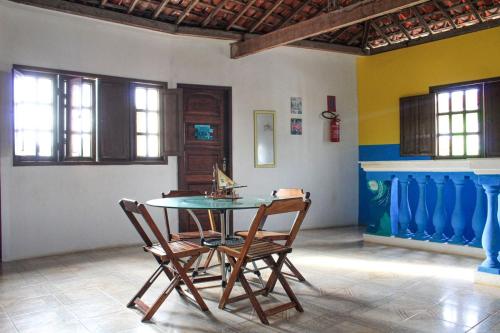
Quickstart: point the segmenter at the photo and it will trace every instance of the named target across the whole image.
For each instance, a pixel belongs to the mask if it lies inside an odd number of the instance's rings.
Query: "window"
[[[440,157],[476,157],[481,155],[482,151],[482,116],[483,112],[482,107],[482,87],[479,85],[452,89],[437,92],[437,155]]]
[[[136,86],[135,89],[134,99],[136,119],[136,156],[139,158],[160,158],[160,109],[160,89],[156,87]]]
[[[166,163],[164,148],[178,145],[178,136],[169,134],[169,139],[165,139],[165,130],[163,124],[163,98],[166,84],[158,82],[141,81],[130,79],[36,68],[15,65],[13,69],[14,89],[13,93],[14,109],[14,164],[74,164],[83,163],[97,164]],[[172,134],[170,127],[167,132]],[[174,154],[174,150],[167,153]]]
[[[84,79],[80,78],[73,78],[71,79],[64,79],[63,85],[64,95],[65,123],[64,137],[66,158],[76,160],[93,160],[95,156],[94,116],[95,114],[95,80]]]
[[[14,138],[15,142],[14,149],[15,156],[20,160],[32,160],[36,161],[41,160],[49,161],[55,159],[55,129],[56,97],[55,92],[56,82],[56,78],[51,75],[37,74],[33,73],[27,74],[16,72],[14,78]]]

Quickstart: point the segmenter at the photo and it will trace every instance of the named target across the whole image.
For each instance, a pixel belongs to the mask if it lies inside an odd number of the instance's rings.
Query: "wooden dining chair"
[[[231,266],[232,271],[225,289],[219,303],[219,308],[223,309],[228,304],[233,303],[248,298],[262,323],[269,324],[267,317],[286,310],[293,308],[300,312],[303,312],[303,308],[283,275],[281,271],[286,255],[292,251],[291,247],[268,240],[257,239],[256,235],[259,230],[259,226],[264,222],[268,216],[272,215],[296,212],[302,217],[305,216],[309,203],[307,199],[297,198],[286,199],[273,201],[269,206],[262,205],[257,212],[246,236],[245,241],[242,245],[232,246],[222,246],[217,249],[226,255]],[[275,282],[269,280],[264,288],[254,291],[251,288],[244,274],[246,265],[251,262],[254,263],[257,261],[264,261],[268,268],[272,269],[272,274],[281,284],[290,300],[290,302],[282,304],[266,310],[263,310],[256,296],[264,294],[266,296]],[[245,290],[245,294],[230,298],[230,296],[236,281],[239,281]],[[277,255],[277,260],[273,259],[273,255]]]
[[[262,224],[256,234],[256,239],[275,241],[285,241],[284,245],[291,247],[296,237],[297,233],[300,228],[305,216],[297,214],[289,232],[278,232],[262,230],[263,226]],[[310,206],[310,193],[297,188],[290,188],[286,189],[273,190],[271,196],[278,199],[295,198],[300,197],[309,201],[307,208],[308,210]],[[284,263],[292,273],[282,272],[284,275],[294,277],[304,283],[305,278],[293,264],[288,257],[286,257]],[[241,237],[247,237],[248,231],[239,231],[235,234]]]
[[[205,240],[217,238],[217,239],[221,239],[221,233],[217,231],[214,216],[211,210],[208,210],[208,218],[210,226],[209,230],[203,230],[203,226],[197,226],[202,229],[198,231],[172,233],[171,231],[167,208],[164,208],[164,215],[167,233],[168,235],[168,240],[172,240],[176,241],[178,240],[197,241],[201,243]],[[200,191],[188,190],[173,190],[168,193],[162,193],[162,198],[184,197],[189,196],[199,196],[203,195]],[[216,249],[212,247],[208,253],[204,265],[204,269],[208,269]]]
[[[150,320],[155,313],[175,288],[181,296],[190,297],[182,290],[181,285],[185,284],[195,301],[203,311],[208,311],[208,308],[195,286],[193,282],[194,278],[188,277],[188,271],[201,255],[209,251],[207,248],[187,241],[167,241],[159,229],[144,205],[132,200],[126,199],[122,199],[119,203],[125,213],[144,242],[143,250],[152,254],[159,265],[158,267],[141,288],[134,296],[127,305],[129,307],[136,307],[144,314],[142,321]],[[170,284],[150,307],[140,299],[162,273],[165,273],[171,282]],[[137,217],[140,216],[158,241],[154,244]],[[185,264],[180,259],[186,259]]]

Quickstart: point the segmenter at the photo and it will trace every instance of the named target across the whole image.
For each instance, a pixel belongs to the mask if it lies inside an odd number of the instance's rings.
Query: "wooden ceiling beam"
[[[204,19],[201,25],[203,27],[207,26],[212,20],[219,11],[221,11],[227,2],[229,0],[223,0],[219,2],[219,4],[214,8],[213,8],[209,15]]]
[[[364,23],[363,35],[361,45],[361,47],[363,51],[367,49],[368,43],[369,33],[371,25],[370,27],[370,25],[371,21],[369,20]]]
[[[376,31],[381,38],[385,40],[388,45],[394,44],[393,43],[393,42],[382,30],[378,25],[377,23],[372,21],[371,23],[371,27]]]
[[[133,0],[133,1],[130,5],[127,11],[128,14],[132,13],[139,2],[139,0]]]
[[[191,0],[191,1],[184,11],[179,17],[176,22],[176,25],[179,25],[189,14],[194,7],[198,4],[199,0]]]
[[[394,50],[405,47],[409,47],[440,40],[458,36],[491,28],[500,27],[500,19],[495,20],[490,20],[483,23],[479,23],[474,25],[464,27],[457,29],[450,30],[433,35],[430,35],[409,41],[386,47],[373,48],[370,54],[377,54],[386,52]]]
[[[158,6],[155,11],[152,17],[153,19],[157,19],[164,9],[167,4],[168,4],[170,0],[163,0]]]
[[[414,7],[416,8],[412,8],[411,11],[417,18],[420,23],[421,26],[431,35],[435,34],[434,33],[434,32],[427,23],[423,17],[418,10],[418,7]]]
[[[177,26],[174,24],[127,14],[123,12],[113,11],[98,7],[89,6],[62,0],[9,0],[12,2],[65,13],[130,26],[173,35],[180,35],[209,38],[223,40],[230,40],[235,41],[247,38],[254,38],[258,36],[254,34],[245,34],[231,31],[227,31],[187,26]],[[293,47],[311,49],[332,52],[337,52],[360,55],[363,55],[359,48],[330,44],[321,42],[305,41],[298,41],[287,46]]]
[[[392,14],[391,17],[396,24],[400,31],[405,35],[408,40],[410,40],[412,39],[411,36],[399,19],[398,15],[396,14]]]
[[[293,11],[277,28],[277,29],[281,28],[285,26],[292,21],[294,17],[302,11],[306,6],[310,4],[312,0],[307,0],[299,6],[294,10]]]
[[[255,24],[251,27],[249,31],[252,33],[253,32],[273,13],[283,2],[285,0],[277,0],[274,4],[274,5],[269,8]]]
[[[466,5],[467,4],[474,15],[480,22],[484,22],[484,19],[480,14],[473,3],[469,0],[465,0]]]
[[[248,0],[248,1],[244,7],[230,22],[226,28],[226,30],[230,30],[231,28],[243,15],[255,2],[257,0]]]
[[[454,29],[458,28],[453,19],[449,14],[446,9],[441,6],[437,0],[434,0],[432,1],[435,7],[443,14]]]
[[[266,34],[255,38],[231,44],[231,58],[238,58],[252,54],[300,40],[365,21],[406,8],[426,2],[426,0],[367,0],[362,2],[317,16],[313,18]]]

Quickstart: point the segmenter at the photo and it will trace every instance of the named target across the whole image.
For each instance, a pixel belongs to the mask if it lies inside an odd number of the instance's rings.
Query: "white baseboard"
[[[464,256],[482,259],[486,258],[483,249],[468,246],[456,245],[444,243],[437,243],[428,241],[424,241],[400,238],[396,237],[380,236],[367,234],[363,234],[363,238],[365,242],[387,245],[412,249],[434,252]]]
[[[500,287],[500,275],[492,274],[476,271],[474,275],[474,283],[479,284],[497,287]]]

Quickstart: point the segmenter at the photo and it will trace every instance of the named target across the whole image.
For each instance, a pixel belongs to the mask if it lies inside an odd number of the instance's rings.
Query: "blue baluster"
[[[450,176],[450,177],[455,185],[456,200],[451,219],[451,223],[454,233],[453,237],[447,242],[454,244],[462,245],[466,243],[466,241],[463,234],[465,229],[466,221],[465,215],[462,203],[462,192],[465,182],[465,177],[457,175],[458,176]]]
[[[485,228],[486,217],[486,213],[484,196],[484,189],[482,185],[477,182],[475,183],[476,191],[476,201],[475,208],[472,220],[472,227],[474,234],[474,239],[468,245],[472,246],[481,248],[481,242],[484,226]]]
[[[487,257],[478,268],[478,271],[496,274],[500,274],[500,263],[498,259],[498,255],[500,250],[500,233],[498,205],[500,188],[500,185],[483,184],[487,198],[487,217],[485,226],[482,237],[482,245]]]
[[[419,188],[419,194],[415,217],[415,221],[417,225],[417,231],[414,236],[415,239],[420,240],[424,240],[429,238],[429,236],[425,230],[427,226],[428,218],[428,212],[426,204],[426,194],[427,176],[423,175],[418,175],[415,177]]]
[[[438,175],[433,178],[436,185],[437,191],[436,205],[433,216],[433,224],[436,232],[432,235],[431,242],[444,242],[448,239],[444,233],[444,230],[446,225],[447,217],[447,213],[445,208],[444,197],[444,189],[447,176],[442,175]]]
[[[409,181],[411,177],[409,176],[402,176],[398,179],[401,185],[401,199],[399,209],[399,213],[398,220],[399,218],[400,229],[397,237],[406,238],[410,238],[412,235],[409,229],[411,218],[411,212],[408,199],[408,189]]]

